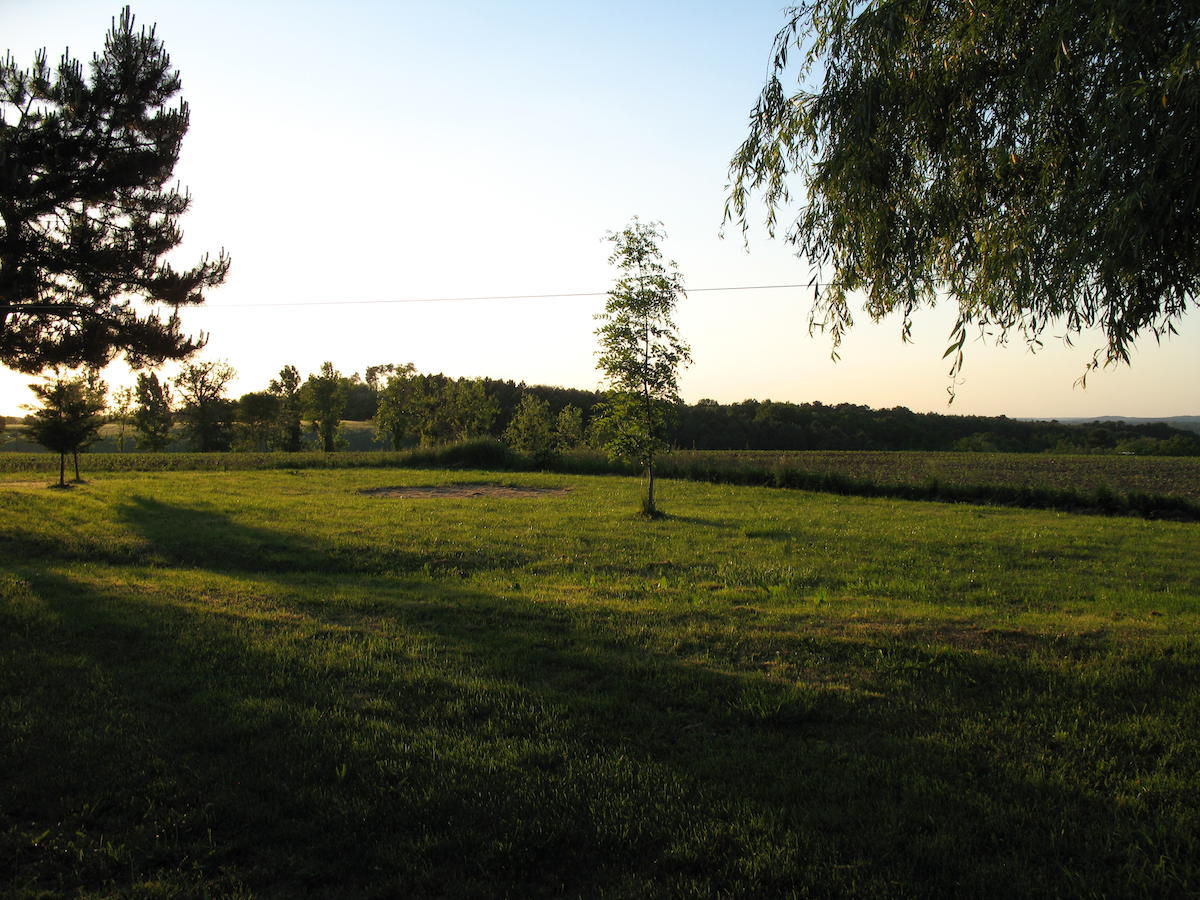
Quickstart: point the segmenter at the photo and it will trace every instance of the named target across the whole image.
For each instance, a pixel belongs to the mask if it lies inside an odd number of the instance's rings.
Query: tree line
[[[791,9],[773,45],[771,66],[746,139],[731,161],[725,223],[747,228],[753,197],[762,198],[771,234],[791,202],[789,183],[807,183],[806,201],[785,236],[827,281],[816,280],[812,325],[828,329],[836,346],[853,321],[848,298],[861,294],[872,319],[898,313],[906,336],[914,310],[948,300],[959,315],[947,353],[958,372],[969,326],[1004,337],[1014,331],[1036,346],[1047,325],[1062,322],[1069,337],[1099,325],[1107,340],[1091,364],[1127,362],[1137,336],[1169,336],[1200,293],[1196,246],[1200,215],[1194,176],[1200,156],[1200,63],[1194,10],[1172,5],[1009,4],[988,0],[910,17],[901,3],[847,4],[841,0],[812,0]],[[183,334],[178,309],[199,304],[227,278],[230,262],[224,251],[181,270],[163,259],[183,238],[178,223],[191,198],[170,181],[190,119],[179,78],[153,27],[138,29],[126,7],[87,68],[67,53],[52,67],[43,49],[25,69],[8,54],[0,62],[0,364],[32,375],[61,366],[84,374],[51,378],[29,429],[65,455],[94,443],[104,412],[97,370],[122,353],[135,369],[192,359],[205,340]],[[486,379],[452,379],[390,364],[345,379],[330,363],[304,381],[290,365],[264,390],[235,401],[223,395],[233,371],[225,362],[189,362],[170,386],[151,371],[113,399],[123,445],[127,425],[145,450],[166,444],[177,422],[196,450],[299,449],[307,421],[320,448],[338,450],[342,419],[366,414],[385,443],[436,442],[488,434],[526,445],[563,446],[575,431],[645,469],[653,512],[653,456],[669,440],[696,448],[1072,450],[1196,453],[1195,437],[1154,426],[1101,425],[1080,429],[969,417],[919,417],[909,411],[764,403],[681,405],[674,381],[690,357],[670,319],[683,282],[658,256],[658,230],[635,222],[611,237],[620,274],[597,332],[607,392],[599,418],[579,404],[567,415],[531,390],[496,392]],[[801,79],[798,93],[784,85],[789,73]]]
[[[305,379],[295,367],[286,364],[265,388],[233,398],[226,393],[236,371],[227,363],[199,361],[185,364],[176,378],[168,380],[153,372],[139,373],[135,386],[111,392],[94,370],[55,375],[32,387],[41,405],[26,418],[27,434],[46,447],[71,455],[94,444],[107,421],[118,450],[162,451],[175,446],[208,453],[233,450],[291,452],[312,448],[333,452],[346,447],[345,422],[372,422],[376,445],[393,450],[485,437],[501,440],[545,465],[566,450],[582,447],[604,448],[612,438],[603,421],[604,392],[484,378],[459,378],[417,371],[411,363],[368,366],[363,374],[344,375],[328,362]],[[1160,423],[1030,421],[1010,418],[917,413],[903,407],[876,409],[861,405],[746,400],[728,405],[705,399],[693,404],[676,404],[667,442],[679,448],[707,450],[894,450],[1081,453],[1127,452],[1142,455],[1200,455],[1200,435]]]

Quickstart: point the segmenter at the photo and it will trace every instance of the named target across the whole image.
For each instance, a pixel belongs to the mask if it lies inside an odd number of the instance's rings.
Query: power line
[[[182,305],[179,309],[222,310],[254,308],[311,307],[363,305],[385,305],[419,303],[427,304],[476,301],[493,301],[588,298],[609,296],[610,291],[566,292],[538,294],[497,295],[331,300],[234,303],[222,305],[205,304],[194,306]],[[780,284],[687,288],[684,293],[746,291],[807,288],[826,283],[810,283],[804,284]],[[56,312],[64,309],[68,305],[60,304],[19,303],[15,304],[0,304],[0,312],[7,313],[36,312]]]
[[[206,304],[196,309],[213,309],[300,307],[402,304],[413,303],[437,303],[479,301],[495,301],[601,297],[609,295],[609,291],[591,292],[564,292],[540,294],[499,295],[370,299],[265,302],[238,303],[219,306]],[[766,290],[812,287],[811,284],[778,284],[774,285],[757,285],[687,288],[684,293]]]

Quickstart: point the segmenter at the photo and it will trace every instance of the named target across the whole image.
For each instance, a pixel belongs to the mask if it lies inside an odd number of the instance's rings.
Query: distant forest
[[[1198,430],[1186,430],[1161,422],[1129,422],[1110,418],[1087,422],[1060,422],[914,412],[906,408],[877,409],[851,404],[794,403],[750,400],[729,404],[705,400],[679,407],[673,445],[687,450],[886,450],[1085,453],[1191,456],[1200,455],[1200,419],[1179,419],[1180,423]],[[483,430],[495,438],[503,438],[522,396],[531,395],[546,402],[553,417],[569,405],[581,410],[585,434],[589,436],[603,398],[602,392],[483,378],[471,379],[488,399],[495,413]],[[347,381],[346,405],[341,418],[348,422],[368,423],[375,417],[379,394],[377,388],[355,376]],[[364,450],[387,445],[372,439],[371,428],[364,426],[346,428],[344,447]],[[5,450],[39,449],[21,437],[20,418],[8,417],[9,428],[0,435]],[[222,401],[230,430],[240,428],[246,400],[260,394]],[[441,391],[455,380],[440,375],[424,376]],[[188,442],[177,428],[169,449],[189,449]],[[95,450],[115,449],[109,430]]]
[[[916,413],[904,407],[878,410],[855,404],[796,403],[748,400],[727,405],[704,399],[695,404],[680,406],[674,444],[679,448],[703,450],[899,450],[1087,453],[1092,452],[1128,452],[1143,455],[1200,455],[1200,434],[1159,423],[1128,424],[1110,420],[1072,424],[993,417]],[[487,392],[498,400],[500,410],[490,431],[497,437],[503,434],[523,393],[530,393],[549,403],[553,415],[569,404],[583,410],[585,422],[591,423],[594,409],[603,399],[602,392],[483,379]],[[373,397],[365,384],[352,390],[348,419],[368,420],[374,415]]]

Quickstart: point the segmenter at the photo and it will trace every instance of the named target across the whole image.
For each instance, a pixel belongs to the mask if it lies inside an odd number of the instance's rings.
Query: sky
[[[911,343],[902,343],[898,318],[875,324],[862,314],[833,362],[828,336],[808,334],[809,289],[709,290],[808,283],[809,264],[761,230],[721,232],[729,159],[745,136],[748,117],[767,72],[771,39],[785,19],[780,2],[482,2],[286,2],[153,0],[132,4],[138,23],[155,26],[182,77],[192,122],[175,175],[193,198],[173,260],[184,266],[223,248],[233,257],[230,277],[201,307],[182,311],[185,330],[209,336],[198,358],[227,360],[239,373],[231,394],[263,389],[285,364],[312,373],[327,359],[346,375],[375,364],[412,362],[422,371],[596,389],[596,316],[615,277],[604,236],[635,217],[664,223],[664,250],[693,292],[680,302],[675,319],[695,361],[680,379],[685,401],[763,399],[1017,417],[1160,416],[1200,414],[1200,317],[1193,309],[1171,341],[1141,340],[1130,365],[1090,373],[1085,389],[1075,384],[1102,338],[1085,332],[1068,348],[1049,334],[1036,354],[1018,340],[1003,347],[973,340],[949,406],[948,362],[942,359],[955,313],[946,305],[918,316]],[[42,46],[56,60],[65,48],[87,60],[99,48],[120,2],[0,0],[0,46],[26,65]],[[0,411],[13,414],[32,400],[28,376],[0,369]],[[116,364],[105,374],[113,387],[133,382],[128,369]]]

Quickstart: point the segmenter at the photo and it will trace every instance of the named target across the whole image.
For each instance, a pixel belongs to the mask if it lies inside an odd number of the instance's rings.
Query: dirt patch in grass
[[[462,483],[439,485],[378,487],[360,489],[358,493],[378,497],[401,498],[459,498],[492,497],[529,498],[567,495],[569,488],[547,488],[517,485],[507,485],[491,483]]]

